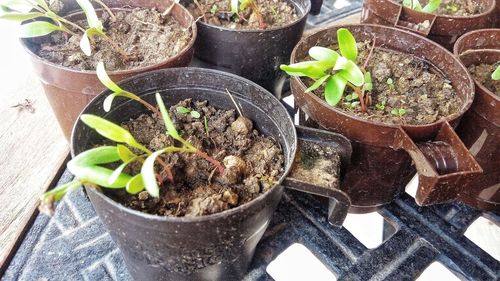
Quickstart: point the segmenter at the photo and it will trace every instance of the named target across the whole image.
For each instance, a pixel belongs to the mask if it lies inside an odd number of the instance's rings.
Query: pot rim
[[[192,35],[187,45],[173,56],[167,59],[155,64],[134,68],[122,70],[107,71],[108,75],[112,76],[129,75],[138,72],[144,72],[160,68],[163,65],[171,61],[175,61],[191,49],[193,48],[197,35],[197,28],[194,19],[188,10],[183,6],[178,3],[174,4],[178,6],[188,15],[191,23],[189,28],[191,29]],[[61,71],[72,72],[72,73],[96,75],[96,70],[79,70],[61,65],[50,61],[39,56],[35,53],[26,45],[26,40],[30,38],[18,38],[25,50],[32,58]],[[111,10],[122,11],[130,11],[135,8],[149,8],[147,7],[133,7],[127,8],[123,7],[110,7]],[[77,11],[64,16],[65,17],[74,16],[83,14],[83,11]],[[100,8],[95,11],[101,11],[104,9]]]
[[[85,185],[86,189],[97,194],[100,198],[121,211],[129,215],[151,220],[157,222],[180,223],[196,223],[219,219],[220,218],[234,215],[262,201],[278,188],[291,170],[293,162],[293,160],[287,165],[286,165],[283,173],[275,185],[264,193],[261,194],[252,200],[234,208],[213,214],[193,217],[180,217],[160,216],[146,213],[128,208],[110,198],[103,193],[98,191],[94,188]],[[120,81],[116,84],[120,85],[131,81],[154,73],[170,71],[173,72],[186,70],[203,71],[201,72],[222,74],[239,80],[243,79],[246,83],[254,87],[260,88],[278,101],[280,107],[286,112],[286,109],[276,97],[259,85],[249,80],[231,73],[218,70],[193,67],[179,67],[175,68],[171,68],[155,70],[139,74]],[[70,147],[71,157],[73,158],[75,154],[73,135],[76,130],[77,120],[73,127]],[[297,148],[297,141],[295,145],[290,147],[290,152],[294,160]],[[287,118],[291,126],[294,126],[293,120],[288,113]],[[102,96],[110,90],[106,89],[96,97]],[[294,128],[293,133],[294,138],[297,139],[297,133]],[[85,107],[85,108],[80,115],[83,114],[92,102]]]
[[[402,3],[398,3],[394,1],[390,0],[385,0],[395,4],[400,7],[405,9],[409,9],[415,12],[415,13],[424,14],[428,14],[436,16],[436,19],[440,18],[444,20],[456,20],[469,19],[473,19],[486,16],[487,15],[493,13],[496,8],[496,4],[495,0],[487,0],[490,1],[490,7],[486,10],[481,13],[468,16],[464,16],[446,15],[431,13],[427,13],[414,10],[408,7],[403,6]]]
[[[226,27],[223,27],[207,23],[203,22],[205,21],[198,20],[197,23],[205,27],[219,30],[220,31],[234,32],[243,33],[262,33],[271,32],[279,30],[288,28],[295,25],[307,17],[311,9],[311,3],[310,1],[306,1],[305,10],[304,9],[304,14],[302,15],[294,21],[290,23],[283,26],[270,28],[268,29],[234,29]],[[296,3],[298,2],[295,0],[289,0],[289,2]]]
[[[346,112],[330,105],[324,100],[312,93],[307,93],[312,96],[311,98],[328,108],[336,112],[346,118],[349,118],[366,124],[392,128],[396,129],[400,127],[417,129],[426,127],[441,123],[445,121],[451,121],[461,117],[471,106],[474,98],[474,93],[472,93],[472,98],[464,101],[459,111],[450,115],[439,119],[432,123],[416,125],[406,124],[388,124],[378,121],[369,120],[355,115],[349,114]],[[470,84],[473,85],[474,81],[471,77],[466,68],[460,60],[442,46],[427,38],[418,35],[412,32],[393,27],[371,24],[342,24],[340,25],[334,25],[303,38],[297,43],[291,55],[290,63],[296,63],[296,53],[299,46],[305,44],[311,36],[321,32],[335,28],[345,27],[346,28],[359,26],[363,26],[386,29],[391,29],[397,32],[401,32],[414,37],[418,37],[419,40],[423,40],[434,45],[435,48],[440,48],[449,53],[449,56],[456,60],[462,68],[467,74]],[[291,79],[297,81],[300,86],[302,91],[306,91],[307,87],[299,77],[292,76]],[[433,64],[434,67],[437,67]]]

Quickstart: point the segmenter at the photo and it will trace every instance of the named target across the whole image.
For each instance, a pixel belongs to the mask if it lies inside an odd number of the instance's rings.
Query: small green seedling
[[[232,13],[235,19],[237,19],[242,20],[240,19],[246,20],[244,14],[245,9],[250,8],[253,14],[254,13],[255,14],[258,20],[260,28],[264,29],[266,26],[264,19],[262,15],[258,6],[257,5],[255,0],[230,0],[231,13]]]
[[[392,78],[388,78],[386,82],[389,88],[389,89],[394,90],[395,86],[394,87],[394,82]]]
[[[358,55],[358,51],[355,39],[349,30],[345,28],[341,28],[337,30],[337,36],[340,52],[340,54],[331,49],[317,46],[313,47],[309,50],[309,55],[315,60],[301,62],[289,65],[281,65],[280,68],[292,76],[303,77],[308,77],[316,81],[305,92],[311,92],[324,85],[324,91],[325,99],[329,105],[336,106],[342,98],[345,88],[348,86],[354,90],[358,97],[362,110],[366,111],[369,102],[366,93],[371,91],[373,87],[370,73],[365,71],[356,64],[356,60]]]
[[[376,104],[375,105],[376,109],[382,111],[386,110],[385,109],[386,102],[384,99],[383,101]]]
[[[492,80],[496,80],[496,81],[500,80],[500,65],[499,65],[492,74],[491,76]]]
[[[216,14],[218,10],[218,6],[215,4],[213,4],[210,10],[210,12],[213,16],[214,15]]]
[[[69,183],[58,187],[42,195],[40,210],[50,214],[53,202],[59,200],[66,194],[84,184],[91,184],[107,188],[118,189],[125,188],[128,193],[136,194],[145,189],[152,197],[159,197],[160,193],[158,182],[163,182],[165,172],[167,178],[173,182],[173,178],[169,167],[158,157],[165,153],[180,152],[193,153],[213,164],[221,175],[225,171],[220,162],[201,151],[180,136],[171,119],[159,92],[155,96],[159,110],[136,95],[121,88],[112,81],[105,71],[104,66],[101,61],[97,68],[98,77],[104,85],[114,92],[104,100],[104,111],[109,111],[113,99],[118,96],[132,99],[141,103],[161,116],[166,128],[166,134],[182,145],[178,146],[169,146],[153,152],[137,141],[130,132],[122,127],[96,115],[82,114],[81,121],[104,137],[116,143],[115,146],[108,145],[90,149],[79,154],[68,163],[67,167],[76,179]],[[125,172],[126,167],[133,162],[138,162],[142,164],[140,173],[132,176]],[[155,172],[155,162],[160,163],[164,168],[161,172]],[[112,163],[120,164],[113,170],[105,166]]]
[[[455,3],[451,3],[446,5],[446,10],[449,12],[454,13],[458,11],[458,7]]]
[[[426,4],[423,8],[419,0],[403,0],[403,6],[410,8],[416,11],[428,13],[432,13],[436,11],[439,7],[441,3],[441,0],[430,0],[427,5]]]
[[[353,109],[360,105],[359,96],[358,98],[357,94],[353,93],[354,94],[349,94],[344,96],[344,106],[349,109]]]
[[[105,34],[102,23],[98,18],[94,8],[89,0],[76,0],[86,16],[87,22],[89,28],[86,29],[58,15],[50,9],[45,0],[7,0],[0,4],[0,19],[10,20],[11,21],[22,22],[30,20],[30,22],[20,25],[20,38],[27,38],[44,36],[56,31],[60,31],[68,33],[72,35],[78,35],[69,28],[71,27],[81,32],[80,48],[87,56],[91,56],[92,48],[92,36],[99,36],[105,40],[118,52],[127,60],[127,55],[116,43]],[[114,16],[110,9],[100,0],[93,0],[103,7],[113,18]]]
[[[197,119],[201,117],[201,115],[198,111],[192,110],[188,108],[180,106],[176,108],[177,112],[185,114],[190,114],[193,118]]]
[[[391,110],[391,114],[395,116],[402,117],[407,113],[406,109],[402,108],[395,108]]]

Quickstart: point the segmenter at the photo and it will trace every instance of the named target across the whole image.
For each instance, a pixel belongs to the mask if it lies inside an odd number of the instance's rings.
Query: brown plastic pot
[[[99,93],[105,88],[99,81],[94,71],[84,71],[76,70],[56,64],[41,58],[33,51],[36,45],[32,43],[31,39],[22,39],[21,42],[30,56],[35,71],[42,83],[47,98],[65,136],[69,140],[74,123],[85,106]],[[192,37],[189,43],[176,55],[157,64],[128,70],[122,70],[109,72],[110,78],[116,81],[141,73],[152,70],[172,67],[187,66],[190,62],[193,56],[194,50],[194,43],[196,38],[197,32],[193,17],[183,6],[176,4],[172,9],[171,13],[184,28],[190,28],[192,33]],[[144,7],[157,8],[161,10],[171,5],[172,1],[121,1],[104,1],[115,10],[120,7]],[[83,17],[83,13],[79,12],[68,16],[77,19]],[[76,5],[76,1],[70,1],[66,9]]]
[[[484,170],[484,174],[468,185],[460,195],[460,200],[473,207],[484,210],[500,212],[500,171],[497,167],[500,167],[500,98],[475,80],[476,88],[475,99],[470,110],[466,113],[457,129],[459,135]],[[475,65],[483,63],[492,64],[500,61],[500,29],[484,29],[468,33],[457,40],[454,49],[454,53],[466,66]]]
[[[478,0],[477,2],[488,8],[482,13],[477,15],[464,17],[460,16],[453,16],[430,14],[416,11],[406,7],[392,0],[364,0],[361,21],[363,23],[377,24],[396,27],[412,31],[428,38],[446,47],[447,49],[452,50],[454,42],[462,35],[473,30],[493,27],[497,16],[495,14],[495,0]],[[423,30],[414,30],[411,26],[425,21],[429,20],[429,26]]]
[[[351,199],[352,211],[363,212],[371,211],[389,203],[402,192],[413,172],[412,160],[419,175],[419,186],[416,198],[417,204],[426,205],[455,200],[471,176],[482,171],[480,167],[454,132],[453,127],[457,125],[460,117],[470,106],[474,97],[474,84],[465,67],[448,51],[434,42],[410,32],[395,28],[373,25],[356,25],[336,26],[319,32],[301,40],[292,53],[291,63],[302,61],[311,46],[329,46],[336,41],[336,30],[341,27],[348,28],[359,41],[377,39],[376,44],[385,48],[411,54],[429,61],[450,80],[463,103],[459,112],[433,123],[425,125],[392,125],[366,120],[349,114],[331,106],[314,94],[305,93],[306,86],[298,77],[291,77],[291,88],[297,104],[303,112],[322,127],[344,135],[353,142],[353,155],[341,188]]]
[[[198,36],[195,45],[195,56],[212,68],[229,72],[246,78],[262,86],[278,96],[285,79],[283,72],[279,68],[280,64],[287,63],[294,47],[301,38],[311,6],[310,0],[286,0],[295,7],[299,18],[294,22],[281,27],[270,28],[263,30],[239,30],[207,24],[201,20],[197,20]]]
[[[245,116],[253,120],[255,128],[265,135],[273,137],[283,147],[285,166],[284,173],[274,187],[250,202],[220,213],[199,217],[163,217],[144,213],[127,208],[92,187],[86,187],[86,191],[99,217],[122,252],[127,268],[135,280],[241,280],[250,263],[257,244],[266,230],[284,189],[280,184],[285,178],[292,165],[297,147],[297,134],[292,120],[287,111],[277,98],[255,83],[232,74],[214,70],[195,68],[177,68],[153,71],[135,76],[119,83],[121,87],[135,93],[155,105],[155,93],[159,91],[167,107],[187,98],[206,100],[215,108],[234,109],[234,104],[225,91],[230,91]],[[98,115],[116,123],[124,122],[148,112],[141,104],[124,98],[115,99],[111,112],[104,112],[102,104],[106,96],[112,93],[108,90],[93,100],[82,113]],[[347,213],[349,202],[347,195],[338,189],[327,189],[319,187],[296,185],[295,189],[317,194],[331,198],[329,209],[329,221],[337,226],[341,225]],[[330,145],[338,149],[345,164],[350,157],[351,149],[349,141],[344,137],[334,133],[299,127],[300,138],[306,141],[328,140]],[[73,130],[71,151],[73,156],[104,142],[102,137],[78,120]]]

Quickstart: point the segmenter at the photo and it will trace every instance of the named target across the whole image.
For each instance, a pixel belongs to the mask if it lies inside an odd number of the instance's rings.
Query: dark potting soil
[[[339,188],[340,154],[333,148],[329,146],[323,146],[314,143],[299,141],[298,144],[298,148],[291,172],[288,177],[307,183],[320,186],[332,188]]]
[[[297,13],[293,5],[284,0],[254,0],[259,12],[255,12],[248,6],[244,12],[240,12],[240,15],[231,17],[231,9],[229,0],[198,0],[199,6],[192,2],[187,9],[192,13],[195,18],[201,17],[201,19],[210,24],[223,27],[235,29],[248,29],[252,30],[279,27],[292,23],[298,19]],[[259,13],[261,16],[259,21]]]
[[[470,16],[483,13],[489,8],[484,3],[484,1],[470,0],[442,0],[440,5],[438,9],[433,14],[443,15],[456,16]],[[427,0],[420,1],[423,8],[429,1]],[[394,2],[396,2],[400,4],[404,1],[399,0]]]
[[[489,90],[496,95],[500,97],[500,80],[492,80],[491,75],[498,66],[500,62],[495,63],[497,64],[489,64],[471,65],[468,69],[474,79],[484,86]]]
[[[192,30],[183,28],[171,15],[164,16],[159,12],[153,9],[137,8],[129,11],[114,12],[116,21],[105,11],[100,19],[103,23],[105,33],[124,50],[128,57],[128,61],[107,41],[98,36],[94,36],[95,43],[90,57],[86,56],[79,47],[81,36],[79,30],[74,30],[78,35],[72,36],[66,33],[60,32],[54,33],[50,36],[32,41],[39,42],[36,52],[39,56],[52,62],[58,64],[78,70],[95,70],[98,61],[104,61],[108,71],[130,69],[157,64],[179,53],[189,42],[192,36]],[[79,26],[86,26],[86,21],[78,21]]]
[[[188,99],[170,107],[170,114],[177,129],[184,139],[225,165],[224,175],[219,175],[212,164],[192,153],[178,153],[162,154],[162,159],[171,166],[174,178],[174,185],[164,179],[159,198],[152,198],[145,190],[137,195],[132,195],[123,190],[104,190],[110,197],[130,208],[152,214],[163,216],[201,216],[220,212],[236,207],[252,200],[273,187],[284,171],[284,155],[278,143],[272,138],[263,136],[249,123],[236,115],[235,110],[223,110],[207,105],[207,101],[192,101]],[[164,122],[157,116],[144,114],[123,124],[138,140],[151,150],[157,150],[174,144],[173,139],[165,134]],[[200,118],[194,118],[189,114],[177,112],[179,106],[195,110],[201,114]],[[136,175],[141,167],[131,166],[128,172]],[[207,117],[208,135],[204,124]]]
[[[380,48],[375,48],[366,68],[372,75],[373,87],[371,94],[372,101],[366,112],[362,111],[360,105],[352,106],[352,103],[345,98],[352,93],[352,89],[347,88],[342,99],[337,106],[345,111],[368,120],[377,121],[389,124],[404,124],[419,125],[428,124],[458,112],[463,103],[456,93],[451,84],[438,70],[426,61],[411,55]],[[358,53],[357,65],[363,65],[370,52],[372,41],[366,41],[358,44]],[[324,100],[324,88],[322,87],[314,92]],[[394,109],[398,112],[401,108],[406,112],[402,116],[392,113]],[[334,45],[329,47],[338,51],[338,46]],[[305,84],[312,85],[313,81],[309,80]],[[388,82],[392,81],[392,85]]]

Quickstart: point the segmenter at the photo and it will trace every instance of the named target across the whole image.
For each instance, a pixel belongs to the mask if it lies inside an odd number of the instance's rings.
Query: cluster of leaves
[[[492,80],[500,80],[500,64],[491,75]]]
[[[122,55],[126,56],[125,52],[105,34],[102,23],[99,19],[93,6],[89,0],[76,0],[86,16],[88,28],[86,29],[60,16],[53,12],[44,0],[5,0],[0,5],[0,19],[15,21],[19,22],[30,21],[20,26],[20,38],[27,38],[44,36],[56,31],[60,31],[75,35],[71,28],[81,31],[80,49],[89,57],[92,51],[92,36],[100,36],[110,43]],[[114,16],[107,6],[99,0],[93,0],[103,7],[113,18]]]
[[[233,14],[237,14],[241,11],[243,11],[248,7],[255,5],[254,0],[231,0],[231,11]]]
[[[410,8],[416,11],[428,13],[432,13],[438,9],[441,3],[441,0],[429,0],[428,4],[423,7],[419,1],[420,0],[403,0],[403,6]]]
[[[114,98],[118,96],[132,99],[141,103],[162,116],[166,129],[166,134],[182,145],[178,146],[169,146],[153,152],[137,141],[129,131],[120,126],[98,116],[89,114],[83,114],[80,119],[88,126],[104,137],[118,144],[114,146],[103,146],[91,149],[81,153],[71,160],[67,166],[70,172],[75,175],[76,180],[56,188],[42,195],[42,206],[51,205],[53,201],[58,200],[67,193],[83,184],[92,184],[107,188],[125,188],[128,193],[137,194],[145,189],[152,197],[159,197],[160,192],[158,181],[163,182],[162,173],[155,173],[155,163],[158,162],[163,165],[164,171],[171,177],[170,167],[157,157],[165,153],[180,152],[194,153],[212,163],[222,175],[224,169],[219,162],[198,149],[181,137],[170,117],[159,92],[155,96],[159,111],[154,107],[136,95],[121,88],[110,79],[105,70],[102,62],[99,62],[97,70],[97,74],[101,82],[114,93],[105,98],[103,105],[104,111],[109,111]],[[131,175],[124,172],[125,168],[133,162],[139,162],[142,166],[139,174]],[[117,162],[121,164],[114,170],[101,166]]]
[[[348,29],[344,28],[337,29],[337,37],[340,54],[331,49],[317,46],[312,47],[308,52],[313,61],[306,61],[288,65],[281,65],[280,68],[292,76],[303,77],[308,77],[316,81],[305,91],[310,92],[324,86],[324,93],[325,99],[329,105],[336,106],[340,101],[347,86],[353,88],[357,96],[358,102],[357,104],[361,104],[363,110],[367,109],[364,105],[366,104],[365,94],[372,91],[373,86],[370,72],[366,72],[356,64],[358,53],[357,45],[354,37]],[[356,104],[355,98],[350,95],[347,101],[351,105]]]

